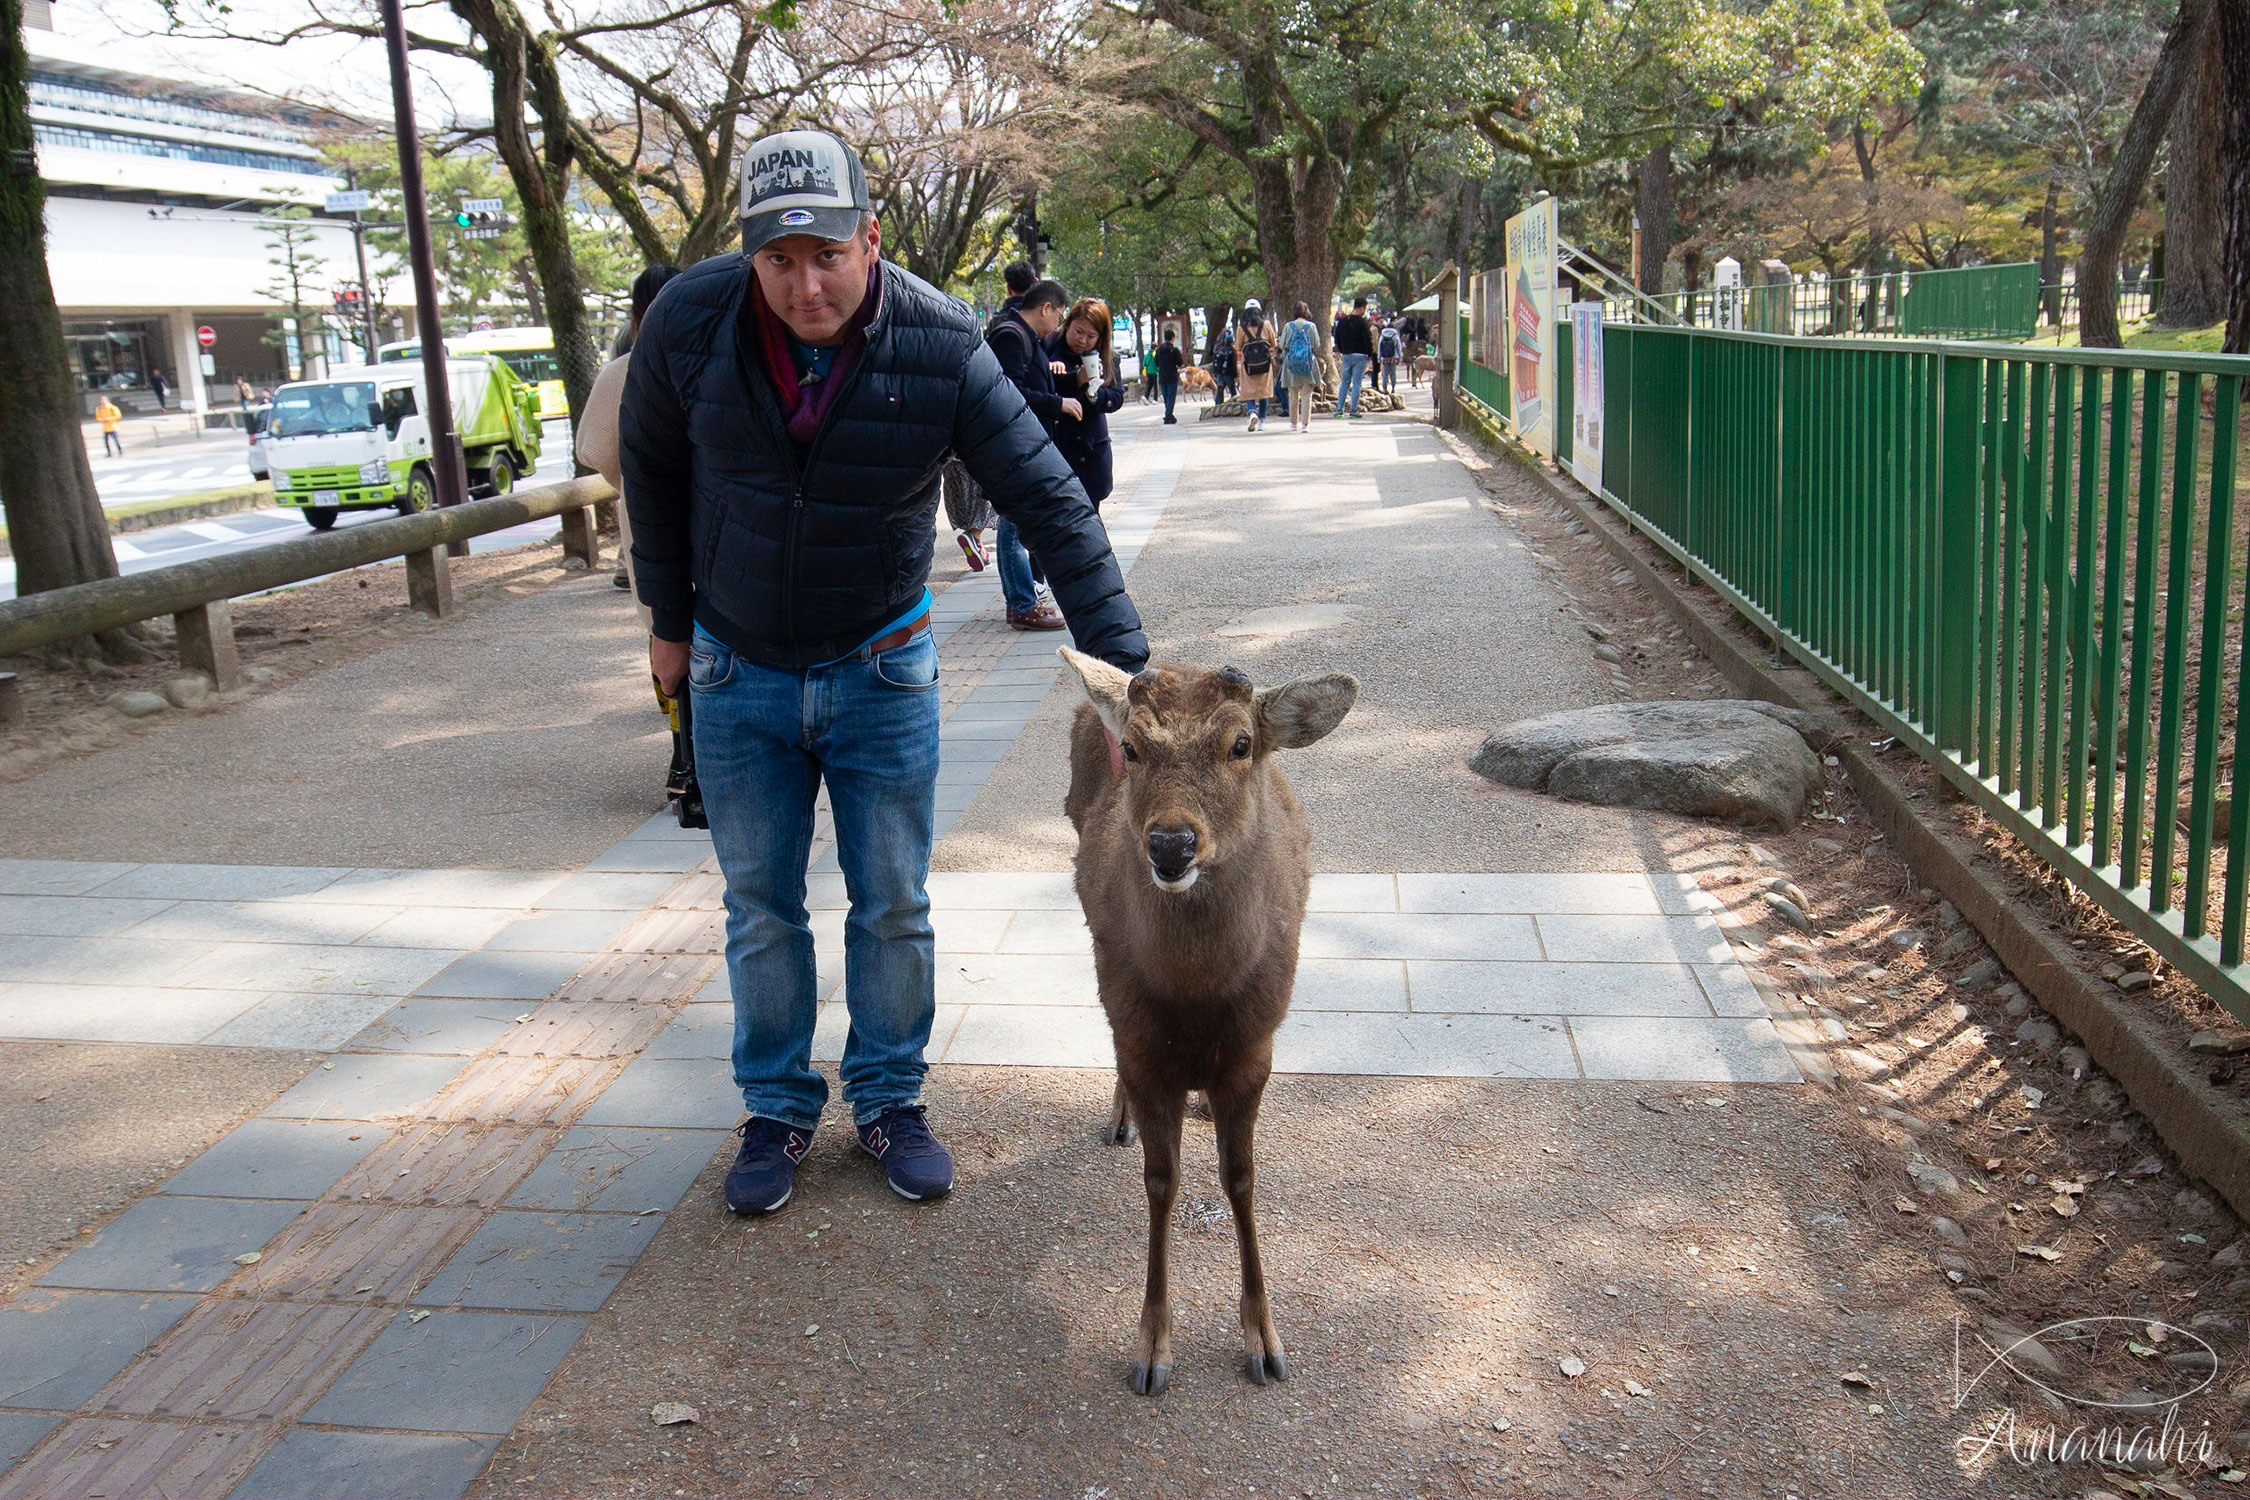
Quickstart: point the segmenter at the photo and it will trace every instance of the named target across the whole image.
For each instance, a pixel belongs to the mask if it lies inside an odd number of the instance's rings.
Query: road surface
[[[310,528],[296,508],[277,507],[194,521],[113,537],[119,569],[125,574],[254,548],[309,533]],[[553,535],[559,528],[559,520],[550,518],[471,539],[472,553],[484,553]],[[172,494],[212,488],[231,481],[224,477],[204,482],[179,477],[217,464],[217,457],[200,458],[192,452],[170,462]],[[539,467],[526,483],[554,482],[569,477],[571,468],[568,438],[548,441]],[[339,529],[397,516],[397,510],[387,509],[347,512],[336,522]],[[14,598],[15,566],[12,558],[0,558],[0,599]],[[247,479],[238,441],[227,446],[237,472]],[[144,466],[151,484],[160,467],[152,462]],[[124,503],[112,497],[105,485],[104,504]]]

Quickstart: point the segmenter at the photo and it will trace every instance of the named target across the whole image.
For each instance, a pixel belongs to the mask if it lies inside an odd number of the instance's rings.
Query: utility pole
[[[418,145],[401,0],[380,0],[392,85],[403,204],[416,299],[417,329],[430,409],[425,413],[432,440],[432,460],[438,503],[443,507],[463,504],[467,496],[466,476],[453,418]],[[456,543],[457,555],[467,555],[466,543]]]

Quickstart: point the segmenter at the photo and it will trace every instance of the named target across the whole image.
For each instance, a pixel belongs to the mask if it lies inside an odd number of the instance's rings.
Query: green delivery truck
[[[342,511],[394,507],[404,514],[428,509],[436,503],[426,392],[420,363],[390,363],[336,370],[324,379],[287,384],[275,391],[264,446],[277,504],[299,507],[314,530],[328,530]],[[537,466],[542,442],[537,393],[495,356],[449,358],[447,377],[472,495],[503,495]]]

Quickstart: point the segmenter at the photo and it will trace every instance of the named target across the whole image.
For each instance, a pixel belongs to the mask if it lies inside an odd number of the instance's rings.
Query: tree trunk
[[[599,364],[570,232],[570,185],[575,156],[569,104],[564,94],[553,35],[533,35],[513,0],[450,0],[450,7],[481,39],[493,92],[494,144],[520,199],[524,236],[537,272],[574,427],[581,414]],[[531,117],[537,115],[539,139],[531,137]]]
[[[2221,0],[2213,28],[2226,84],[2220,151],[2228,165],[2221,198],[2222,218],[2219,227],[2224,282],[2226,327],[2222,348],[2228,353],[2250,353],[2250,0]]]
[[[1472,255],[1482,214],[1481,198],[1482,180],[1471,175],[1463,184],[1452,240],[1452,258],[1456,266],[1466,272],[1477,270]]]
[[[2196,55],[2211,9],[2211,0],[2180,0],[2179,8],[2121,140],[2084,232],[2078,272],[2080,346],[2114,348],[2122,343],[2117,314],[2117,277],[2124,238],[2181,94],[2196,64]]]
[[[1205,343],[1201,361],[1207,368],[1216,362],[1218,336],[1227,325],[1230,308],[1229,304],[1206,304],[1204,308],[1206,323]]]
[[[117,575],[114,551],[81,436],[82,415],[46,261],[43,181],[36,171],[7,170],[19,151],[27,161],[34,147],[28,99],[28,59],[22,36],[24,0],[0,0],[0,186],[0,344],[9,354],[0,364],[0,450],[8,456],[0,487],[20,596]]]
[[[2164,199],[2163,270],[2164,284],[2157,324],[2173,328],[2202,328],[2225,316],[2225,286],[2220,228],[2221,196],[2227,166],[2221,150],[2227,90],[2219,35],[2207,34],[2172,123]],[[2227,8],[2238,8],[2244,0],[2227,0]]]
[[[1658,142],[1642,161],[1639,185],[1638,215],[1641,233],[1640,290],[1648,296],[1659,296],[1664,291],[1664,272],[1671,248],[1672,185],[1673,169],[1671,140],[1665,139]]]
[[[2060,327],[2060,274],[2058,220],[2060,182],[2051,175],[2047,183],[2040,216],[2041,236],[2040,272],[2044,313],[2050,326]]]

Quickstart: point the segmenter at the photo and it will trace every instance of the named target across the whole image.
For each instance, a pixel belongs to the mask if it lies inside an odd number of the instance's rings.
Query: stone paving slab
[[[233,1491],[230,1500],[353,1500],[370,1495],[447,1496],[463,1494],[497,1446],[497,1439],[359,1432],[299,1428],[286,1433]]]
[[[199,1301],[195,1295],[36,1289],[0,1311],[0,1406],[67,1411],[80,1407]],[[8,1429],[0,1426],[0,1442]]]

